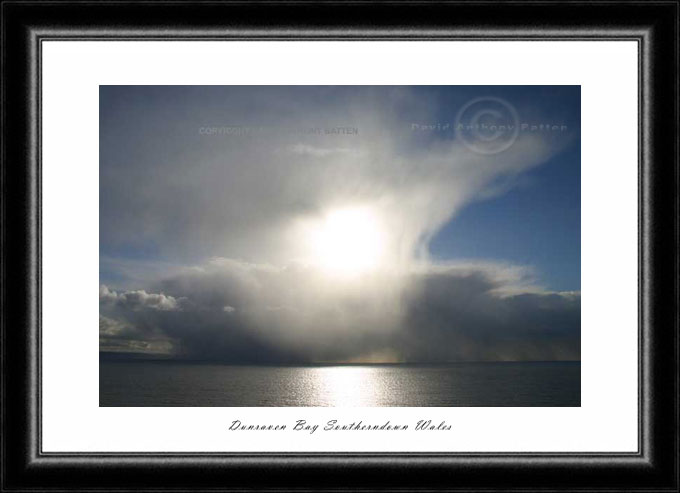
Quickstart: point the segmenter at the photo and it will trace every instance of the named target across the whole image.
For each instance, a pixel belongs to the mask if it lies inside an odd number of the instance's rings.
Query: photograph
[[[155,86],[99,85],[99,407],[528,407],[579,407],[581,403],[581,86]]]

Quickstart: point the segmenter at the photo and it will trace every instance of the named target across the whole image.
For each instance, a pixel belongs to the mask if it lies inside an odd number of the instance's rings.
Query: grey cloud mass
[[[370,354],[384,354],[394,361],[572,360],[580,358],[580,293],[547,293],[522,283],[527,273],[512,267],[495,265],[479,266],[453,266],[396,274],[392,277],[372,279],[378,285],[391,287],[384,290],[371,287],[342,286],[329,288],[313,273],[300,266],[275,268],[220,259],[215,259],[203,267],[157,283],[158,294],[146,294],[157,299],[185,300],[173,310],[160,310],[153,304],[110,303],[111,291],[104,287],[100,290],[101,312],[126,328],[128,337],[134,340],[169,340],[168,352],[183,358],[218,361],[271,363],[296,362],[344,361]],[[131,293],[114,293],[115,299],[127,299]]]

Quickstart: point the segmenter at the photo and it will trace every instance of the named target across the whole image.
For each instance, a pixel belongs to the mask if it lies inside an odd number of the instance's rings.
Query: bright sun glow
[[[384,252],[384,241],[377,218],[368,210],[361,208],[352,208],[333,211],[326,216],[315,230],[312,236],[313,246],[317,262],[323,268],[331,273],[345,275],[354,275],[364,273],[377,267]]]

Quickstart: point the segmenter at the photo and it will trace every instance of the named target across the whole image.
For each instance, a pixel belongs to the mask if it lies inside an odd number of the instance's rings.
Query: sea
[[[103,407],[419,407],[491,407],[510,406],[579,407],[581,400],[581,362],[487,362],[428,365],[410,364],[315,365],[297,366],[240,366],[172,361],[99,361],[99,404]]]

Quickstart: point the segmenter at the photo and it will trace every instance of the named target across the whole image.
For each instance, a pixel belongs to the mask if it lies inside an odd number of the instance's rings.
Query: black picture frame
[[[323,490],[537,490],[678,491],[678,196],[678,1],[579,1],[311,2],[105,1],[2,1],[2,491],[99,490]],[[40,451],[41,199],[41,42],[48,39],[225,40],[301,39],[370,40],[636,40],[639,44],[639,290],[639,407],[640,445],[638,453],[385,454],[371,453],[124,454],[44,453]]]

